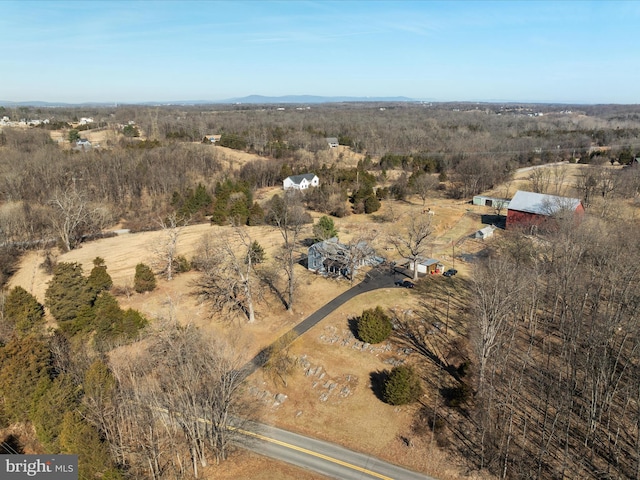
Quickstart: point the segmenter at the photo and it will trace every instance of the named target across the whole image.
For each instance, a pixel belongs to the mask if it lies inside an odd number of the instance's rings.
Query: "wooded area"
[[[0,127],[0,280],[5,286],[23,252],[36,248],[50,252],[41,267],[53,274],[43,304],[22,286],[3,291],[0,330],[0,428],[16,423],[33,424],[43,451],[80,454],[82,478],[199,478],[202,468],[226,459],[234,436],[229,424],[256,411],[244,389],[238,339],[212,339],[172,318],[147,319],[137,310],[119,308],[118,296],[133,293],[115,290],[102,257],[86,275],[77,263],[57,262],[52,251],[68,251],[117,229],[161,231],[163,239],[153,246],[155,264],[139,264],[138,292],[155,290],[157,276],[167,283],[182,272],[193,269],[199,275],[189,288],[216,313],[254,324],[257,306],[268,293],[278,298],[278,307],[291,312],[297,299],[299,252],[309,241],[329,239],[338,233],[332,219],[368,214],[372,221],[395,225],[393,211],[376,216],[383,203],[414,201],[423,214],[398,227],[384,241],[408,262],[426,256],[434,227],[425,205],[433,197],[470,201],[472,196],[493,189],[508,192],[516,169],[558,162],[589,164],[570,185],[563,165],[526,172],[530,191],[579,197],[588,212],[583,222],[561,217],[550,229],[507,231],[476,256],[471,275],[446,279],[446,324],[449,329],[449,301],[454,294],[462,313],[455,321],[462,335],[434,334],[396,317],[390,341],[410,344],[421,356],[422,383],[441,397],[416,413],[415,433],[432,436],[443,448],[467,460],[469,468],[505,479],[640,478],[640,281],[637,212],[640,188],[640,106],[590,106],[397,103],[319,105],[306,109],[254,106],[158,107],[138,106],[0,110],[11,119],[48,117],[51,123],[29,128]],[[194,257],[182,258],[175,248],[184,227],[197,222],[233,228],[204,237]],[[78,150],[68,140],[78,117],[95,117],[94,131],[103,133],[100,146]],[[281,185],[286,176],[312,172],[320,178],[320,187],[291,195],[280,191],[261,198],[258,193]],[[253,227],[266,225],[278,234],[278,251],[268,262]],[[349,248],[374,239],[353,231]],[[240,150],[248,159],[238,163],[226,148]],[[441,311],[425,307],[422,317],[431,319]],[[339,138],[339,151],[328,146],[326,137]],[[418,285],[412,294],[427,296],[433,292]],[[53,128],[63,132],[61,143],[52,141]],[[206,139],[208,135],[222,135],[215,146]],[[447,356],[453,350],[460,359],[455,365]],[[309,211],[323,216],[315,226]],[[292,368],[288,351],[284,370]],[[362,259],[354,258],[352,273]]]

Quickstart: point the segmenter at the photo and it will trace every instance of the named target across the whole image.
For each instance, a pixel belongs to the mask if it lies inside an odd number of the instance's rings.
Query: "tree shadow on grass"
[[[349,317],[347,323],[348,321],[348,326],[350,331],[356,339],[360,340],[358,336],[358,325],[359,317]]]
[[[370,373],[370,382],[372,390],[378,399],[384,402],[384,386],[388,378],[389,374],[389,370],[378,370]]]
[[[16,436],[10,433],[5,439],[0,442],[0,455],[14,455],[23,454],[24,452],[21,444]]]

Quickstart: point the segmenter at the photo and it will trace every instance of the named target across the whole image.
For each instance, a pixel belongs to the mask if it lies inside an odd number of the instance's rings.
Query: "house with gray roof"
[[[374,250],[368,243],[364,241],[349,245],[340,243],[335,236],[330,239],[318,242],[309,247],[307,261],[307,268],[312,271],[326,275],[342,275],[351,278],[353,273],[355,275],[360,267],[365,266],[375,266],[380,264],[385,260],[381,257],[377,256]]]
[[[290,176],[286,178],[283,182],[283,186],[284,190],[304,190],[310,187],[315,187],[319,186],[319,179],[315,174],[311,173],[306,173],[306,174]]]

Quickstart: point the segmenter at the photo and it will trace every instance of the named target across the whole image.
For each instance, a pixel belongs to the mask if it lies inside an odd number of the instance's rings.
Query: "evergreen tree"
[[[63,417],[65,412],[73,410],[79,405],[80,391],[67,375],[62,374],[47,386],[34,401],[33,407],[31,410],[30,418],[35,427],[38,439],[50,453],[59,451],[58,438],[61,432]]]
[[[265,259],[265,252],[262,246],[258,242],[257,240],[254,240],[250,247],[249,253],[251,260],[252,264],[254,265],[262,263]]]
[[[381,202],[379,200],[376,196],[372,194],[365,199],[364,204],[364,212],[367,214],[373,213],[379,210],[381,206]]]
[[[392,405],[403,405],[417,401],[422,394],[422,389],[419,378],[415,371],[409,366],[401,365],[393,368],[385,382],[383,392],[384,401]]]
[[[28,421],[30,408],[33,403],[34,399],[38,397],[37,392],[43,392],[48,387],[52,373],[51,365],[52,361],[51,354],[46,344],[32,335],[21,338],[16,338],[0,349],[0,397],[4,401],[0,403],[7,419],[12,422]]]
[[[40,330],[45,322],[43,305],[39,303],[35,297],[20,286],[16,286],[10,291],[9,295],[5,298],[4,309],[4,314],[9,323],[15,326],[16,330],[21,337],[31,332],[36,332]]]
[[[62,421],[59,442],[60,453],[67,454],[77,454],[79,466],[78,476],[83,479],[100,478],[114,480],[123,479],[122,474],[114,467],[106,444],[100,438],[99,434],[93,426],[89,425],[78,411],[74,410],[65,413]]]
[[[149,291],[153,291],[156,287],[156,280],[155,275],[149,266],[145,264],[141,263],[136,266],[134,281],[134,290],[138,293],[143,293]]]
[[[321,217],[318,221],[313,227],[313,231],[315,238],[317,242],[326,240],[338,236],[338,233],[334,223],[333,219],[326,215]]]
[[[363,312],[357,323],[357,334],[359,339],[368,343],[376,344],[381,342],[389,336],[392,330],[392,324],[389,316],[385,314],[381,307],[378,306],[374,309],[368,309]]]
[[[139,331],[147,325],[148,321],[141,313],[136,310],[132,309],[127,309],[123,314],[121,331],[125,338],[132,339],[137,335]]]
[[[113,283],[112,279],[107,272],[107,268],[102,258],[96,257],[93,261],[94,266],[87,280],[87,285],[94,299],[102,290],[108,290],[112,287]]]
[[[248,218],[247,225],[254,226],[264,224],[264,219],[265,213],[263,208],[255,201],[249,210],[249,214]]]
[[[96,299],[94,306],[95,320],[96,340],[101,341],[117,337],[123,333],[122,329],[124,313],[120,307],[116,299],[110,293],[104,292]]]
[[[83,306],[90,305],[93,299],[92,294],[87,284],[87,279],[83,276],[82,267],[77,263],[69,263],[63,262],[55,265],[53,277],[50,282],[45,294],[45,305],[59,322],[69,321],[75,318],[78,312]]]

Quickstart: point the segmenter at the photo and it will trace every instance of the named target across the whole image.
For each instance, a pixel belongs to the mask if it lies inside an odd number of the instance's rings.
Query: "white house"
[[[319,186],[319,178],[315,174],[311,173],[306,173],[308,174],[296,175],[287,177],[283,182],[283,186],[284,190],[288,190],[292,189],[299,190],[304,190],[310,187],[315,187]]]
[[[330,148],[336,148],[340,145],[339,144],[338,138],[334,137],[327,137],[326,140]]]

